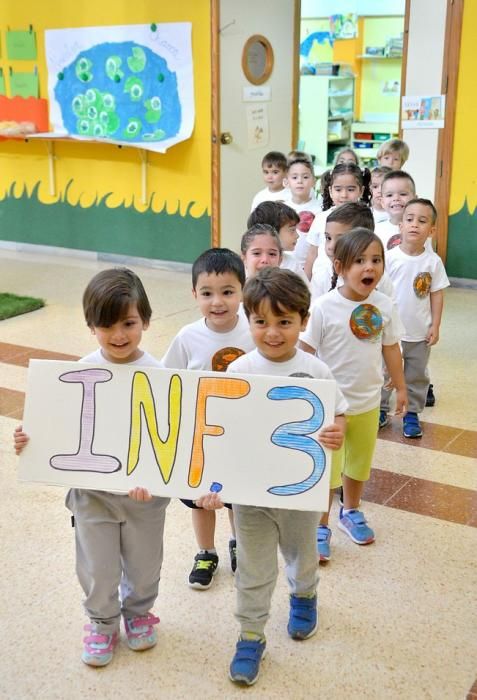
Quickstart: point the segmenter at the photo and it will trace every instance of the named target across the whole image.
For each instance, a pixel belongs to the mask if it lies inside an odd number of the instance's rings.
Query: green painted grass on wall
[[[19,197],[13,195],[14,182],[6,197],[0,201],[0,240],[118,254],[155,259],[191,263],[202,252],[211,246],[211,218],[206,212],[197,218],[189,214],[194,202],[190,203],[184,216],[178,213],[168,214],[165,207],[159,213],[150,209],[140,213],[132,206],[121,206],[109,209],[106,205],[107,194],[88,207],[73,205],[66,201],[68,186],[62,200],[52,204],[44,204],[38,200],[39,181],[29,195],[25,189]]]
[[[464,205],[459,212],[454,214],[449,217],[448,239],[446,269],[449,276],[460,278],[477,279],[477,209],[471,214],[466,200]]]

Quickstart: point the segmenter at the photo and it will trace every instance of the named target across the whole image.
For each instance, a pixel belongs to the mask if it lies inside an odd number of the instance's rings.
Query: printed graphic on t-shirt
[[[416,295],[420,299],[424,298],[429,295],[431,287],[432,279],[432,275],[428,272],[424,272],[418,274],[415,278],[413,284],[413,288]]]
[[[401,244],[402,241],[400,232],[392,235],[389,239],[387,243],[387,250],[390,250],[397,246]]]
[[[350,328],[353,334],[360,340],[368,340],[372,341],[377,339],[381,333],[383,325],[383,320],[380,312],[378,308],[371,304],[361,304],[352,311],[350,319]]]
[[[299,213],[300,220],[298,226],[297,224],[297,229],[303,233],[308,233],[309,230],[314,220],[315,216],[311,211],[306,210]]]
[[[289,375],[290,377],[309,378],[313,378],[313,376],[308,373],[304,372],[296,372]]]
[[[230,364],[239,357],[245,354],[244,350],[234,347],[227,347],[220,349],[213,355],[211,363],[212,369],[214,371],[225,372]]]

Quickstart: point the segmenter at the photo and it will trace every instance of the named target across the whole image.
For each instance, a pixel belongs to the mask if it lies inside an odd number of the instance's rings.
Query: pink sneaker
[[[101,667],[109,664],[113,657],[114,650],[119,640],[119,636],[117,631],[109,635],[97,633],[93,625],[89,624],[84,626],[84,630],[91,633],[83,639],[84,647],[81,658],[83,662],[91,666]]]
[[[127,637],[127,641],[129,648],[136,651],[140,651],[148,649],[156,645],[157,641],[157,632],[153,626],[159,623],[160,619],[149,612],[145,617],[124,618],[125,629]]]

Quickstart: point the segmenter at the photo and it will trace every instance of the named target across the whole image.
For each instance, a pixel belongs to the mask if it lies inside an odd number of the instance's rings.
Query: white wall
[[[429,11],[429,0],[411,0],[409,38],[406,77],[406,95],[411,96],[440,94],[442,76],[447,0],[432,0],[432,11]],[[415,180],[418,195],[433,200],[435,193],[435,179],[437,159],[438,129],[404,129],[403,139],[410,147],[410,157],[405,166],[406,171],[410,172]]]
[[[405,9],[405,0],[301,0],[301,16],[306,18],[321,17],[327,17],[335,14],[356,13],[361,16],[381,16],[404,15]]]

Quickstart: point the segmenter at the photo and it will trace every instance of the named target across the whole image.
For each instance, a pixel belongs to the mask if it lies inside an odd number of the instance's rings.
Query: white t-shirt
[[[124,364],[136,366],[155,367],[163,368],[164,366],[161,362],[144,350],[142,356],[133,362],[124,363]],[[97,350],[80,359],[78,362],[92,364],[108,364],[108,360],[104,358],[101,348],[98,348]]]
[[[295,256],[294,252],[288,251],[283,251],[282,256],[282,261],[279,268],[287,269],[292,271],[301,277],[306,284],[309,289],[310,283],[302,267]]]
[[[348,404],[348,414],[352,415],[364,413],[380,405],[380,393],[383,382],[382,357],[382,346],[399,342],[399,320],[395,304],[385,295],[375,290],[362,302],[348,300],[336,289],[316,300],[312,306],[307,328],[300,336],[301,340],[316,350],[316,355],[329,366],[340,387]]]
[[[248,322],[244,313],[239,313],[237,317],[237,324],[233,330],[222,333],[216,332],[207,327],[205,317],[183,327],[174,338],[162,359],[163,366],[172,369],[211,370],[218,371],[226,371],[228,364],[255,347],[250,331]]]
[[[308,238],[308,233],[313,224],[315,217],[322,211],[318,200],[313,196],[308,202],[297,204],[293,202],[291,198],[287,199],[285,203],[296,211],[300,218],[300,221],[297,225],[297,232],[299,236],[294,253],[300,265],[303,266],[307,257],[309,245]]]
[[[320,248],[320,252],[324,246],[325,240],[325,233],[326,221],[329,215],[333,212],[336,207],[334,205],[325,211],[321,211],[315,218],[309,232],[309,244]]]
[[[401,235],[398,224],[392,224],[389,219],[376,224],[375,232],[382,241],[386,255],[386,261],[387,259],[387,252],[397,246],[401,244]],[[432,237],[427,237],[425,244],[425,249],[430,252],[433,252],[432,241]]]
[[[227,372],[273,376],[305,377],[323,379],[334,379],[330,370],[323,362],[316,357],[297,348],[295,357],[285,362],[273,362],[263,356],[258,350],[254,350],[239,358],[228,367]],[[335,415],[340,415],[346,412],[347,404],[337,384],[335,395]]]
[[[449,281],[442,261],[436,253],[425,250],[420,255],[414,256],[406,255],[399,246],[394,248],[387,254],[386,261],[387,270],[394,284],[397,305],[405,330],[402,340],[410,342],[424,341],[432,321],[430,299],[430,293],[439,291],[449,286]]]
[[[254,197],[252,201],[251,212],[261,203],[267,201],[284,201],[290,197],[290,190],[286,187],[279,191],[272,192],[267,187],[257,193]]]
[[[379,223],[389,220],[389,216],[387,212],[383,210],[381,211],[372,208],[372,212],[375,224],[375,226]]]

